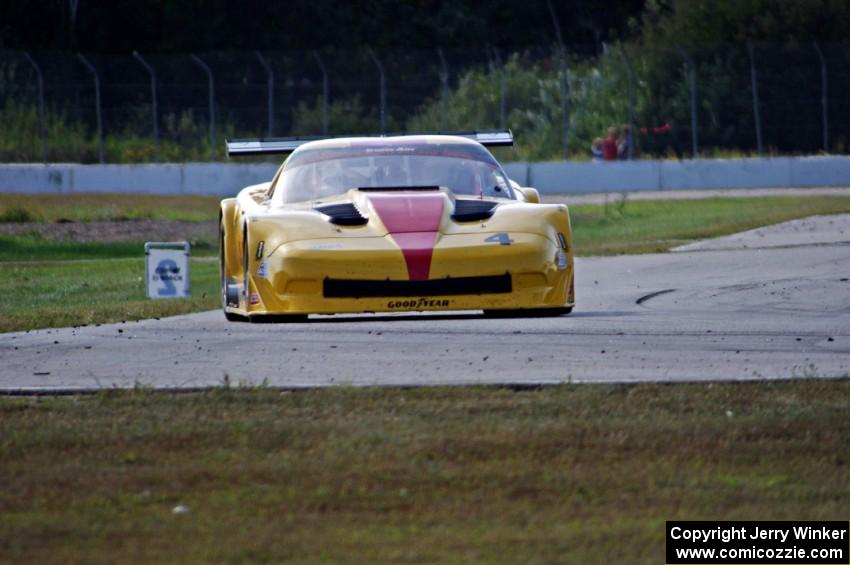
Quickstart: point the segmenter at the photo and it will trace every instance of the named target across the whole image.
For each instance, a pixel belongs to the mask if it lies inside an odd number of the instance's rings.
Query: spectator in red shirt
[[[629,151],[632,141],[630,129],[628,125],[624,125],[620,131],[620,135],[617,141],[618,151],[618,158],[625,160],[630,158]]]
[[[608,135],[602,143],[603,160],[608,161],[612,161],[617,160],[618,154],[617,133],[617,129],[614,127],[608,127]]]

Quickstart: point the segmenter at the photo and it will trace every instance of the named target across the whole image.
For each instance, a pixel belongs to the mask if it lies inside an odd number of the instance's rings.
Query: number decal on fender
[[[512,245],[513,241],[506,232],[501,232],[488,237],[483,241],[488,242],[498,243],[501,245]]]

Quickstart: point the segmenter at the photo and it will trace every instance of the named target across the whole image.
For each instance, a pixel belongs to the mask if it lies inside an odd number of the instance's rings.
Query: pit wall
[[[706,159],[681,161],[549,162],[532,163],[514,162],[505,164],[506,173],[522,185],[535,187],[542,193],[626,192],[652,190],[760,188],[795,188],[835,186],[850,186],[850,156],[826,156],[735,159]],[[242,187],[270,180],[278,168],[275,164],[227,163],[148,164],[130,165],[26,164],[0,164],[0,192],[49,193],[88,192],[124,192],[128,193],[234,195]]]

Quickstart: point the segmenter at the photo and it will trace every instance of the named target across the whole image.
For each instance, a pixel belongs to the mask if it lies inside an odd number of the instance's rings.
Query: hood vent
[[[451,217],[454,221],[461,222],[478,221],[490,218],[493,214],[494,210],[498,203],[490,201],[466,199],[456,199],[454,212]]]
[[[331,223],[343,226],[359,226],[364,225],[368,222],[368,218],[363,217],[357,208],[351,203],[343,203],[339,204],[332,204],[316,207],[314,210],[329,217]]]
[[[359,187],[358,190],[362,192],[384,192],[427,191],[439,191],[439,186],[424,185],[420,186],[394,186],[372,187]]]

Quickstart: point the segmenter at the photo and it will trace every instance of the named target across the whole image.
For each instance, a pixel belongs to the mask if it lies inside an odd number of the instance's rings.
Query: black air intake
[[[478,221],[490,218],[493,214],[494,210],[498,203],[484,200],[460,199],[455,200],[455,208],[451,218],[455,221],[461,222]]]
[[[512,281],[508,273],[502,275],[435,279],[420,281],[366,280],[324,279],[324,296],[330,298],[404,297],[440,296],[457,295],[473,295],[507,293],[512,292]]]
[[[328,216],[333,224],[345,226],[357,226],[364,225],[368,222],[368,218],[363,217],[355,206],[351,203],[344,203],[340,204],[330,204],[314,208],[314,210]]]

